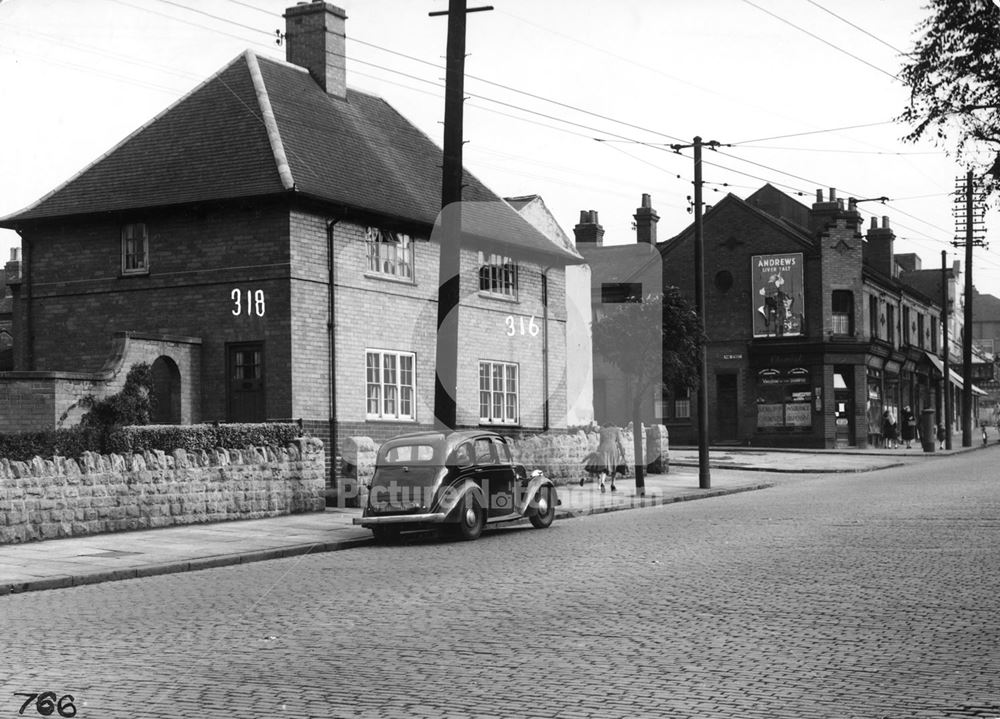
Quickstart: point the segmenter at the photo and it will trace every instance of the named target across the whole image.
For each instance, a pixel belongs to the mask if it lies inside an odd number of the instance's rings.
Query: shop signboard
[[[751,256],[751,272],[753,291],[753,337],[763,337],[801,336],[803,332],[804,292],[803,253],[783,253]]]

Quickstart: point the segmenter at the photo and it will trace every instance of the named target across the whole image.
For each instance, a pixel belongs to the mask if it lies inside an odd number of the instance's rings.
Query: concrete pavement
[[[341,550],[368,544],[373,540],[369,530],[352,525],[353,518],[361,515],[361,509],[329,508],[322,512],[263,519],[192,525],[0,546],[0,595],[65,587],[222,566],[311,553]],[[672,448],[670,473],[647,476],[645,497],[636,497],[633,478],[618,482],[619,492],[600,493],[594,484],[561,486],[558,490],[561,502],[556,519],[651,506],[765,488],[773,485],[760,472],[797,472],[801,473],[866,472],[911,462],[941,461],[965,448],[927,454],[916,446],[909,450],[819,450],[799,451],[717,447],[710,450],[711,489],[699,489],[698,474],[699,459],[697,448]]]

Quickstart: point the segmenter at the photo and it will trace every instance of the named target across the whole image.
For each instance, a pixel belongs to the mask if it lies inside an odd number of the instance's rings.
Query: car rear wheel
[[[485,525],[485,515],[478,500],[467,497],[462,506],[459,515],[459,519],[456,530],[458,537],[463,540],[469,541],[477,539],[481,534]]]
[[[529,515],[529,519],[532,525],[536,528],[543,529],[548,527],[552,524],[555,514],[555,509],[554,494],[551,487],[546,486],[540,488],[536,494],[533,501],[534,507]]]
[[[372,526],[371,529],[376,542],[382,544],[390,543],[397,540],[399,536],[399,532],[398,528],[389,526]]]

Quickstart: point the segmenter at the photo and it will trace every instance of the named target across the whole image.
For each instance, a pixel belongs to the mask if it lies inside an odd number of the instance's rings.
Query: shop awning
[[[934,366],[942,378],[944,374],[944,365],[942,360],[937,356],[931,353],[925,352],[925,356]],[[964,380],[962,376],[949,367],[951,382],[960,389],[964,389]],[[973,395],[986,396],[987,393],[974,385],[970,385]]]

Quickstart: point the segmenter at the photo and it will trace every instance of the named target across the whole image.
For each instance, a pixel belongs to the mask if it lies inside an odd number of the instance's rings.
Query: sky
[[[712,204],[729,192],[744,198],[767,182],[811,205],[818,189],[836,188],[838,197],[889,198],[859,204],[867,226],[871,216],[887,216],[897,235],[896,253],[918,253],[926,270],[941,267],[941,250],[964,264],[964,249],[952,247],[956,180],[966,170],[932,143],[903,143],[907,127],[895,121],[906,105],[908,91],[895,76],[927,12],[917,0],[469,0],[470,8],[491,3],[495,9],[468,15],[464,165],[502,197],[539,194],[569,237],[583,210],[597,210],[607,245],[635,242],[631,218],[646,192],[660,216],[659,239],[673,237],[692,221],[687,197],[693,194],[691,150],[673,151],[670,144],[690,144],[695,136],[723,144],[704,155],[705,203]],[[285,50],[274,42],[290,0],[0,0],[0,157],[0,217],[16,212],[62,184],[246,50],[283,59]],[[380,95],[440,145],[447,18],[427,15],[447,8],[446,0],[341,0],[347,15],[348,86]],[[1000,252],[975,249],[972,276],[978,291],[1000,296]],[[19,244],[17,234],[0,230],[0,262]],[[992,207],[986,212],[987,242],[998,215]]]

